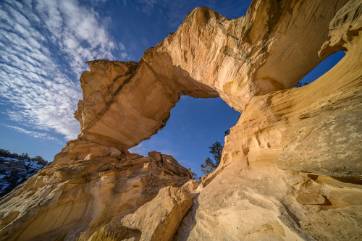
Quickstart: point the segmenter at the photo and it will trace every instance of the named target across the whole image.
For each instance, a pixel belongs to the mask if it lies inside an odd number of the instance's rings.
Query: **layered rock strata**
[[[231,130],[227,137],[222,159],[222,163],[216,171],[203,181],[203,186],[192,210],[184,220],[175,240],[359,240],[362,236],[362,120],[362,22],[361,13],[362,5],[360,1],[350,1],[339,11],[329,25],[329,37],[319,52],[324,55],[339,50],[346,51],[343,59],[332,69],[314,82],[304,87],[277,91],[252,98],[238,122]]]
[[[181,216],[180,221],[191,205],[192,200],[186,185],[184,189],[178,188],[191,178],[189,171],[181,166],[170,156],[156,152],[152,152],[146,157],[126,152],[122,152],[116,149],[87,143],[74,142],[68,144],[63,150],[62,155],[67,155],[67,163],[58,158],[50,165],[0,201],[1,209],[0,214],[2,218],[0,225],[1,231],[0,240],[122,240],[130,237],[136,240],[144,235],[138,228],[133,225],[130,215],[141,207],[146,210],[149,201],[155,199],[161,199],[165,202],[158,204],[164,207],[159,218],[154,220],[149,224],[162,226],[163,218],[175,213]],[[165,233],[171,237],[176,230],[178,223],[172,220],[166,231],[160,226],[157,230],[159,236]],[[120,221],[128,214],[126,221]],[[153,207],[149,207],[150,211],[155,211]],[[146,218],[142,222],[149,222]]]
[[[176,32],[148,51],[139,63],[104,61],[89,62],[90,69],[83,74],[81,80],[84,95],[75,115],[81,124],[81,132],[77,140],[70,142],[55,159],[53,163],[0,201],[0,240],[229,240],[359,240],[362,235],[362,147],[362,112],[362,3],[358,0],[317,0],[267,1],[255,0],[244,17],[229,20],[208,9],[202,8],[193,10]],[[206,177],[198,187],[190,179],[190,173],[169,156],[154,152],[145,157],[129,153],[127,149],[148,138],[165,125],[171,109],[182,95],[201,97],[221,97],[232,107],[242,112],[242,116],[226,138],[221,164],[215,172]],[[301,88],[291,88],[305,74],[315,66],[326,56],[340,50],[345,51],[345,57],[332,69],[314,82]]]
[[[191,12],[175,33],[169,36],[155,47],[148,50],[139,63],[104,61],[89,61],[90,69],[82,74],[81,83],[84,98],[79,104],[76,116],[81,125],[81,137],[100,144],[126,148],[131,147],[148,138],[165,125],[171,109],[176,104],[181,94],[196,97],[212,97],[221,96],[230,106],[242,112],[253,96],[293,86],[297,81],[321,61],[318,55],[318,51],[328,35],[328,25],[336,12],[347,0],[313,1],[277,1],[273,0],[263,1],[253,1],[245,17],[230,20],[207,8],[198,8]]]

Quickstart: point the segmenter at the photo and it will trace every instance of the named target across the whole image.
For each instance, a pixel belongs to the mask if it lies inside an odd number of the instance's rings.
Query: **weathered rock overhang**
[[[244,18],[229,20],[208,9],[196,9],[186,19],[179,29],[154,48],[148,50],[140,62],[89,61],[89,71],[84,72],[81,79],[83,94],[76,116],[81,124],[82,130],[78,139],[68,142],[52,163],[22,185],[0,200],[0,241],[79,240],[224,240],[359,240],[362,235],[361,175],[362,171],[362,30],[362,6],[360,0],[351,0],[342,7],[344,0],[255,0]],[[232,107],[244,113],[226,138],[221,163],[217,169],[199,185],[190,180],[190,172],[170,156],[151,151],[147,157],[125,151],[130,147],[149,137],[164,125],[171,109],[181,95],[200,97],[221,97]],[[333,68],[311,84],[298,88],[290,88],[323,58],[318,57],[318,50],[323,57],[339,50],[346,50],[345,57]]]
[[[318,51],[328,35],[328,24],[336,12],[346,1],[279,1],[269,0],[267,1],[254,1],[245,16],[230,20],[207,8],[197,8],[190,13],[178,30],[155,47],[147,50],[139,63],[98,60],[89,62],[89,71],[84,72],[81,78],[83,98],[79,103],[76,115],[81,125],[80,138],[104,145],[110,145],[122,149],[127,149],[150,137],[166,124],[170,111],[182,94],[200,98],[221,96],[231,107],[242,112],[253,97],[277,90],[291,87],[305,74],[321,61]]]

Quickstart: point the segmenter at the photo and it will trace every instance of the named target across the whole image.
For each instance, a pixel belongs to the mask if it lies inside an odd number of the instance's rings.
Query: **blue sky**
[[[219,98],[209,99],[196,99],[185,95],[177,104],[175,108],[171,111],[171,115],[165,127],[152,137],[132,149],[141,154],[146,154],[153,149],[163,153],[172,154],[182,165],[190,168],[199,175],[201,175],[200,169],[200,165],[209,155],[209,146],[216,141],[223,143],[225,132],[234,125],[239,118],[240,114],[231,108]]]
[[[9,0],[1,0],[0,5],[0,148],[5,148],[15,152],[27,152],[32,155],[41,155],[50,161],[67,141],[76,137],[80,127],[73,116],[78,100],[81,96],[79,81],[80,73],[87,68],[85,62],[93,59],[138,60],[146,49],[156,44],[170,33],[175,31],[188,12],[198,6],[207,6],[230,18],[234,18],[244,14],[251,0],[117,0],[25,0],[21,1]],[[172,111],[172,115],[166,127],[154,137],[138,146],[136,150],[142,153],[155,149],[172,154],[182,163],[196,170],[207,155],[209,145],[216,140],[223,141],[224,132],[236,121],[239,115],[219,99],[194,99],[185,96]],[[325,70],[321,68],[307,78],[314,79]],[[332,58],[330,65],[338,61],[338,56]]]

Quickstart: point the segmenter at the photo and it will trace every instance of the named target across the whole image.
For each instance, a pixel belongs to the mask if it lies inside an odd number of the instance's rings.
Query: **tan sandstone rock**
[[[56,160],[50,165],[0,201],[0,214],[1,218],[0,227],[0,240],[59,240],[59,236],[66,240],[98,240],[91,238],[102,229],[112,230],[109,234],[117,237],[136,236],[142,231],[130,229],[115,221],[136,210],[154,198],[159,196],[159,189],[167,186],[173,193],[170,198],[179,197],[182,202],[175,204],[175,209],[178,213],[180,222],[188,207],[185,202],[192,199],[187,196],[181,196],[179,187],[191,178],[189,171],[181,166],[170,156],[159,154],[160,160],[124,152],[119,158],[112,157],[112,152],[105,156],[92,155],[92,147],[85,159],[70,159],[66,162]],[[83,151],[86,143],[82,143],[79,148]],[[76,150],[78,146],[73,143],[72,150]],[[62,155],[68,155],[64,149]],[[178,210],[178,205],[185,210]],[[70,151],[69,158],[74,155]],[[88,159],[91,154],[92,158]]]
[[[362,5],[360,1],[351,1],[336,14],[330,25],[330,38],[321,50],[330,53],[339,49],[347,50],[345,57],[331,70],[314,82],[304,87],[272,92],[268,94],[254,97],[245,109],[239,121],[231,130],[230,135],[226,137],[226,142],[221,164],[215,173],[206,178],[203,182],[204,187],[201,191],[191,212],[185,219],[177,235],[178,240],[359,240],[362,236],[362,148],[361,144],[362,138],[362,38],[361,31],[354,29],[362,23],[361,13]],[[334,41],[338,37],[344,40]]]
[[[80,103],[76,116],[80,121],[82,130],[80,136],[85,139],[101,144],[129,148],[148,138],[165,125],[171,110],[182,94],[198,97],[213,97],[220,95],[230,106],[242,112],[253,96],[290,87],[319,62],[318,51],[328,35],[328,24],[336,12],[347,0],[283,1],[270,0],[266,1],[257,0],[253,2],[246,16],[230,20],[207,8],[198,8],[192,11],[175,33],[169,36],[155,47],[148,50],[138,64],[126,62],[95,61],[89,62],[91,69],[83,74],[81,80],[83,92],[83,99]]]
[[[233,241],[240,240],[339,240],[343,241],[360,240],[362,236],[362,32],[362,4],[360,0],[254,0],[245,16],[230,20],[209,9],[199,7],[190,13],[178,30],[153,48],[149,49],[139,63],[99,60],[89,62],[89,70],[83,73],[81,80],[83,98],[75,115],[82,126],[77,140],[70,141],[56,157],[53,163],[0,200],[0,240],[65,240],[94,241],[143,240]],[[129,148],[150,137],[165,125],[171,110],[182,94],[201,98],[221,96],[231,107],[242,112],[242,116],[226,138],[221,163],[215,172],[202,179],[201,185],[190,181],[191,175],[170,156],[152,151],[147,157],[127,152]],[[346,51],[345,56],[336,66],[313,83],[300,88],[292,88],[296,83],[325,57],[339,50]]]
[[[160,190],[156,197],[141,207],[135,212],[124,217],[121,222],[125,227],[142,230],[140,241],[149,241],[147,240],[155,241],[162,240],[169,241],[173,239],[173,236],[177,230],[180,223],[187,212],[192,205],[192,199],[191,194],[179,188],[168,187]]]

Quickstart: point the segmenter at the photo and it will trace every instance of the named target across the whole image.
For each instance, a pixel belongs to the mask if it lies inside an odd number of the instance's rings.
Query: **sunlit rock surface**
[[[286,240],[360,240],[362,236],[362,57],[362,4],[360,0],[301,0],[263,1],[255,0],[244,18],[229,20],[208,9],[202,8],[193,10],[178,30],[155,47],[147,51],[139,63],[127,63],[102,60],[89,62],[90,69],[82,74],[83,99],[79,104],[76,114],[82,128],[77,140],[69,142],[52,164],[0,201],[0,240],[87,240],[91,241],[118,240]],[[127,149],[148,138],[165,125],[171,109],[182,95],[201,97],[221,97],[232,107],[242,112],[242,116],[227,136],[220,166],[198,185],[191,178],[189,171],[179,165],[172,157],[154,151],[145,157],[129,153]],[[314,82],[301,88],[292,88],[296,83],[325,57],[340,49],[346,51],[345,56],[335,67]]]
[[[167,187],[170,191],[169,198],[174,201],[174,195],[181,200],[169,207],[159,204],[165,208],[159,220],[171,213],[179,212],[180,221],[189,208],[185,202],[192,203],[189,194],[179,188],[191,178],[189,171],[178,164],[171,156],[163,155],[157,152],[152,152],[146,157],[102,146],[79,142],[68,144],[60,156],[50,165],[31,178],[20,188],[15,190],[0,201],[1,229],[0,240],[57,240],[61,237],[65,240],[105,240],[106,237],[115,237],[119,240],[132,237],[136,239],[141,234],[141,230],[131,228],[118,221],[123,217],[136,211],[140,206],[144,210],[148,210],[147,202],[161,195],[160,188]],[[66,155],[68,162],[62,160]],[[171,202],[165,199],[165,205]],[[151,206],[150,212],[156,210]],[[171,236],[175,231],[169,230]],[[87,154],[82,156],[81,152]],[[178,226],[174,225],[174,229]]]
[[[80,103],[76,115],[81,124],[81,137],[98,143],[127,148],[134,146],[152,135],[166,123],[171,109],[177,102],[181,94],[197,97],[214,97],[219,95],[233,108],[242,111],[253,96],[291,87],[310,70],[321,61],[318,55],[318,51],[328,35],[328,24],[345,0],[315,1],[254,1],[245,17],[229,20],[208,8],[199,8],[192,11],[175,33],[169,36],[158,45],[148,50],[138,64],[126,62],[94,61],[89,62],[90,70],[83,73],[81,80],[83,99]]]
[[[360,1],[351,1],[337,13],[330,25],[329,39],[323,46],[322,52],[346,49],[346,55],[335,67],[313,83],[303,87],[273,92],[252,98],[239,121],[232,129],[226,140],[222,163],[216,172],[205,179],[199,195],[191,211],[184,220],[178,233],[177,240],[360,240],[362,236],[362,145],[362,43],[361,28],[361,12],[362,6]]]

